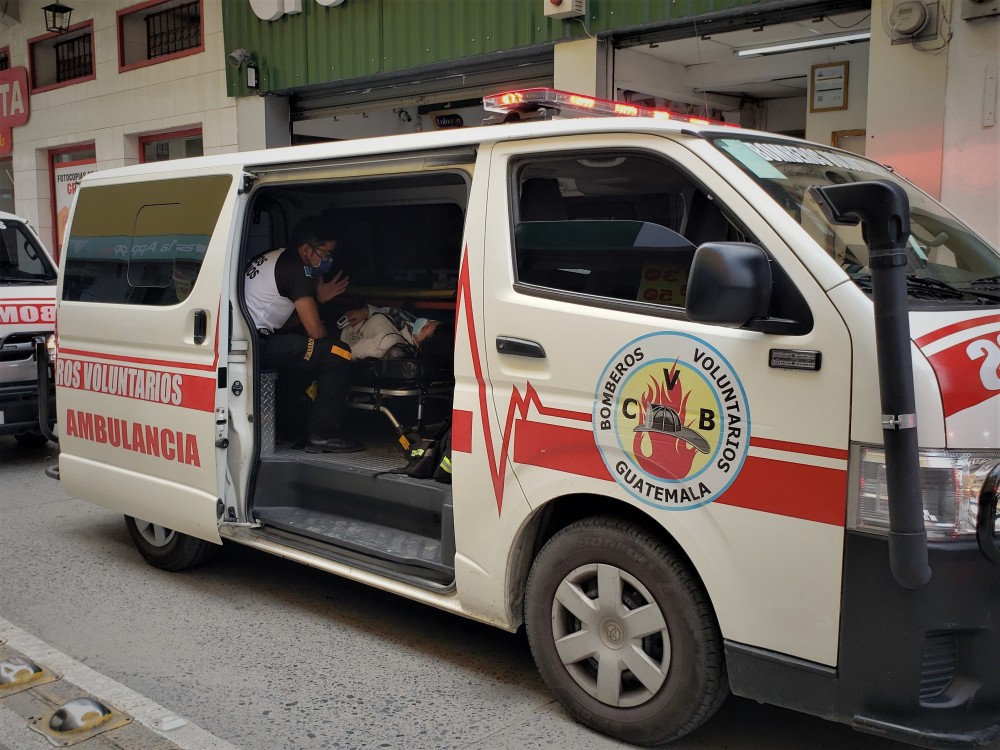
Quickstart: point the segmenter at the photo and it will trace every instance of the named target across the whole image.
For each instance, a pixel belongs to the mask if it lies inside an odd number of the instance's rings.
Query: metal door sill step
[[[370,522],[324,512],[293,507],[269,507],[255,510],[254,515],[265,526],[341,547],[402,565],[419,567],[451,575],[455,572],[452,563],[441,561],[442,547],[440,540]]]

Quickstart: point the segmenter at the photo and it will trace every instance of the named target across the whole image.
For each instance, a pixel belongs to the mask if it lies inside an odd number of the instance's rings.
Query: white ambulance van
[[[60,271],[57,388],[61,478],[68,493],[122,513],[141,555],[171,571],[202,562],[221,542],[243,544],[511,631],[524,626],[542,677],[572,716],[598,731],[644,746],[668,743],[706,722],[730,692],[928,747],[983,746],[1000,736],[1000,253],[950,212],[888,169],[860,156],[807,142],[551,91],[525,90],[487,98],[506,124],[183,160],[92,173],[76,196]],[[305,216],[325,216],[336,228],[335,268],[351,279],[329,318],[359,304],[391,306],[454,324],[454,364],[444,372],[404,358],[393,368],[356,360],[347,425],[366,450],[348,454],[312,454],[282,437],[280,426],[303,422],[303,398],[282,396],[286,373],[264,371],[243,293],[244,270],[260,254],[288,243],[290,229]],[[451,483],[408,475],[401,447],[449,425]],[[190,290],[177,288],[181,264],[197,273]],[[579,112],[615,112],[625,117],[554,118]]]
[[[22,218],[0,211],[0,436],[12,435],[21,446],[30,447],[42,446],[47,440],[39,423],[40,415],[47,430],[55,416],[55,393],[49,384],[40,394],[38,388],[35,341],[53,336],[55,323],[56,301],[56,275],[55,264],[30,224]]]

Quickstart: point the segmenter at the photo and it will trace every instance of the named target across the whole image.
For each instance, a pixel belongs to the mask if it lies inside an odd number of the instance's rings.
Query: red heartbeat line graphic
[[[487,402],[486,385],[482,370],[471,299],[471,287],[466,248],[460,272],[457,303],[459,310],[464,308],[475,376],[478,386],[480,413],[493,486],[499,515],[502,509],[508,451],[512,435],[515,413],[519,413],[522,419],[526,417],[533,403],[539,415],[589,422],[593,421],[591,415],[567,410],[550,408],[543,405],[537,393],[530,382],[526,382],[524,396],[513,386],[502,436],[499,457],[495,452]]]

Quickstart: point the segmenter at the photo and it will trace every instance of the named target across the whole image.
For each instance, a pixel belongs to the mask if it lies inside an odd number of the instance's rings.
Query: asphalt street
[[[625,746],[577,725],[558,705],[537,675],[524,634],[510,634],[237,545],[227,544],[206,566],[181,573],[168,573],[147,565],[132,545],[120,515],[71,498],[43,470],[56,461],[56,446],[25,452],[10,438],[0,438],[0,640],[46,646],[70,674],[91,675],[95,687],[158,707],[218,741],[218,747],[233,746],[247,750],[309,750],[321,748],[480,748],[494,750],[538,748],[621,748]],[[774,750],[902,750],[908,746],[853,732],[849,727],[731,697],[709,725],[671,746],[679,750],[763,749]],[[39,734],[18,731],[18,718],[6,709],[0,699],[0,748],[51,748]]]

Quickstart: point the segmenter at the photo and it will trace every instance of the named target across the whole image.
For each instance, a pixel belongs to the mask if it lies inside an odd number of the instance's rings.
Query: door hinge
[[[249,192],[252,188],[254,184],[259,178],[258,174],[244,171],[242,174],[242,183],[238,194],[243,194]]]

